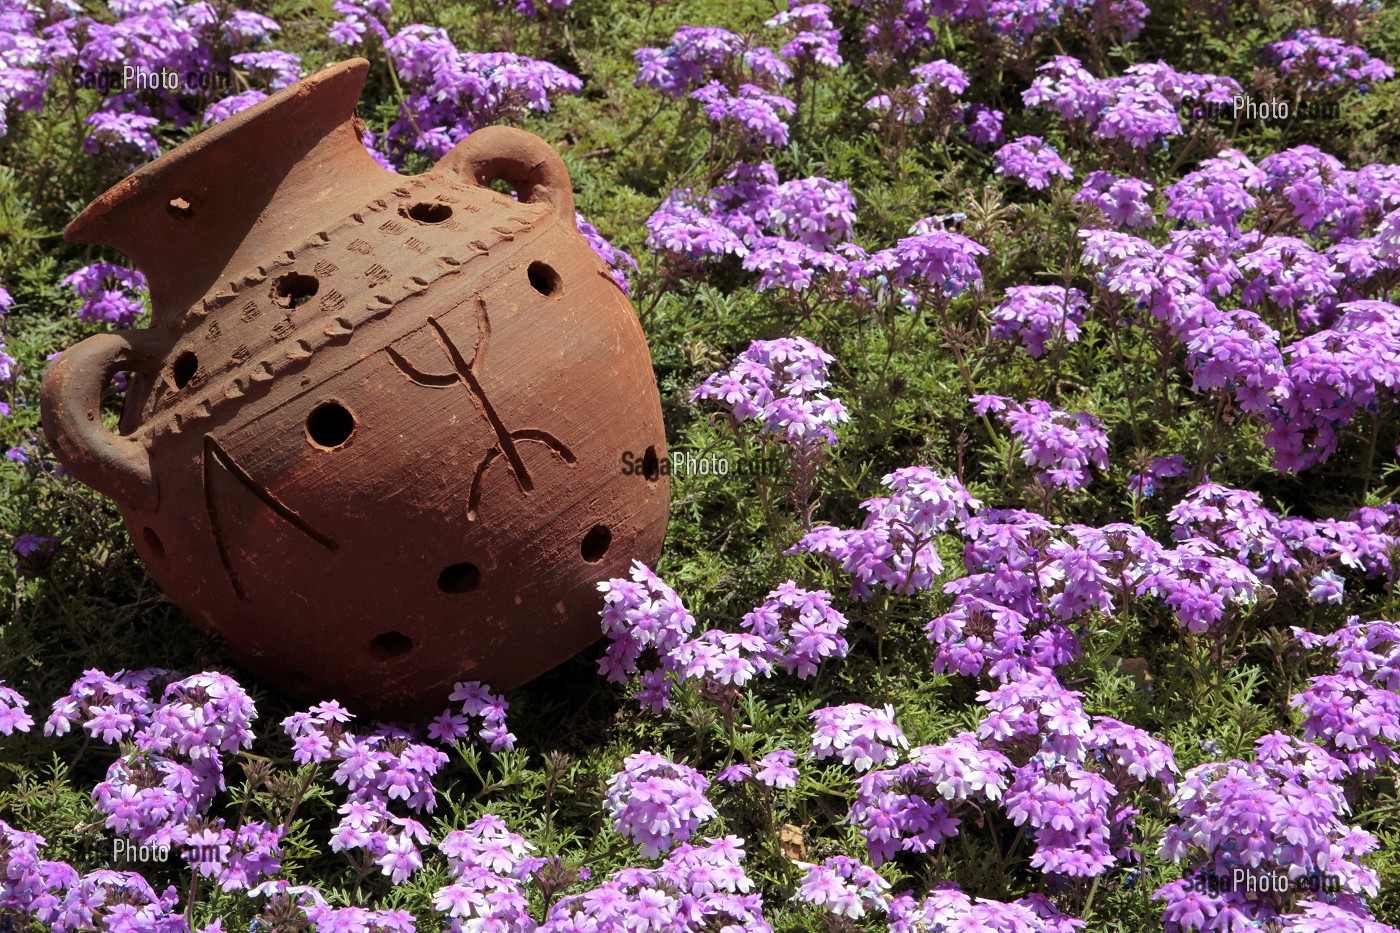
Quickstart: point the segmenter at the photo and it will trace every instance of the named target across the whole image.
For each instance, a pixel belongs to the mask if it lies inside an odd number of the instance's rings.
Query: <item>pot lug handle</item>
[[[548,204],[557,216],[571,227],[575,227],[575,205],[571,182],[564,161],[552,147],[538,136],[517,128],[495,125],[475,130],[438,161],[434,170],[450,170],[484,187],[499,179],[511,184],[522,202]]]
[[[166,342],[164,335],[148,330],[97,334],[62,352],[48,367],[43,380],[41,395],[41,419],[44,433],[60,461],[76,479],[125,506],[152,512],[158,503],[158,491],[148,450],[141,441],[115,434],[101,423],[100,406],[105,388],[117,371],[134,370],[152,376],[159,371]]]

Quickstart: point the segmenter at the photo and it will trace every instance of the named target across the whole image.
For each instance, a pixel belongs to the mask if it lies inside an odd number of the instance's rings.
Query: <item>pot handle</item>
[[[528,203],[547,203],[558,217],[571,227],[575,227],[575,205],[570,178],[562,158],[548,143],[533,134],[517,128],[495,125],[475,130],[439,160],[434,170],[451,170],[484,187],[496,180],[505,180],[513,186],[519,199]]]
[[[43,380],[41,395],[41,422],[48,441],[60,461],[76,479],[122,504],[142,510],[154,510],[158,501],[157,488],[148,451],[141,441],[115,434],[101,423],[100,406],[105,388],[116,373],[129,368],[150,375],[157,372],[164,355],[165,336],[149,330],[97,334],[62,352],[48,367]]]

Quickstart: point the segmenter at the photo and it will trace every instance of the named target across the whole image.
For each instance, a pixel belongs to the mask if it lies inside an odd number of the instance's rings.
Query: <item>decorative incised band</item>
[[[168,355],[167,373],[156,381],[146,418],[134,433],[155,440],[205,422],[223,409],[263,393],[275,378],[302,369],[318,352],[345,345],[360,327],[386,317],[404,299],[425,291],[441,279],[455,275],[500,244],[530,233],[549,213],[545,206],[517,202],[489,189],[459,183],[447,176],[409,178],[385,197],[378,198],[265,265],[257,267],[191,307],[180,321],[181,336]],[[484,206],[513,208],[506,220],[467,240],[464,231],[481,228],[470,221]],[[169,373],[184,355],[197,360],[196,368],[177,386]],[[246,340],[248,325],[260,318],[274,321],[256,342]],[[420,319],[404,321],[405,332],[423,324]],[[390,333],[383,336],[385,346],[402,335]]]

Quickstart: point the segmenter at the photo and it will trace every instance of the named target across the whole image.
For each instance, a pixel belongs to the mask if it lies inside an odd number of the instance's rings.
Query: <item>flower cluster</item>
[[[111,676],[89,669],[54,706],[45,726],[45,735],[62,735],[77,725],[91,738],[107,744],[130,743],[132,750],[114,761],[92,795],[109,829],[145,844],[172,846],[198,873],[213,878],[226,891],[249,889],[280,868],[283,827],[247,819],[234,828],[206,815],[217,794],[225,789],[224,758],[252,745],[255,706],[240,686],[226,675],[206,673],[172,681],[164,670],[150,669]],[[168,681],[157,701],[153,695],[156,685]]]
[[[1336,601],[1346,583],[1342,574],[1359,573],[1372,578],[1393,576],[1392,555],[1400,539],[1400,530],[1393,510],[1363,508],[1342,519],[1285,518],[1265,507],[1257,494],[1207,482],[1189,491],[1169,513],[1176,539],[1202,541],[1230,556],[1262,580],[1276,587],[1290,582],[1298,586],[1307,586],[1314,601]]]
[[[1336,674],[1311,677],[1308,687],[1291,698],[1291,704],[1304,712],[1303,738],[1319,742],[1350,772],[1372,772],[1380,767],[1400,760],[1400,755],[1393,746],[1400,738],[1400,628],[1389,622],[1361,623],[1352,616],[1345,627],[1328,636],[1320,636],[1294,627],[1294,637],[1307,648],[1331,648],[1336,659]]]
[[[1030,864],[1046,872],[1078,877],[1096,876],[1132,854],[1127,845],[1136,809],[1112,799],[1152,779],[1171,790],[1176,769],[1170,748],[1140,730],[1110,718],[1089,719],[1076,692],[1065,690],[1047,668],[1026,671],[1023,679],[977,695],[988,713],[976,732],[961,733],[942,744],[913,748],[904,764],[867,774],[861,781],[848,820],[858,828],[877,866],[901,851],[924,853],[961,831],[958,813],[1000,803],[1014,823],[1026,826],[1036,847]]]
[[[969,286],[980,287],[982,278],[976,258],[987,255],[986,247],[960,234],[941,229],[928,229],[898,240],[895,246],[878,251],[851,264],[852,279],[872,279],[881,284],[892,284],[898,287],[923,291],[946,297],[956,296]],[[912,303],[917,303],[917,295],[910,295]]]
[[[629,253],[614,245],[598,231],[596,227],[576,212],[575,218],[578,229],[593,250],[608,265],[611,278],[625,294],[630,295],[631,291],[628,276],[628,269],[635,273],[639,270],[636,261]]]
[[[1121,77],[1098,78],[1091,74],[1077,58],[1061,55],[1038,67],[1038,76],[1022,95],[1026,106],[1053,110],[1063,119],[1103,142],[1121,142],[1133,149],[1145,149],[1162,139],[1183,133],[1179,109],[1198,104],[1223,106],[1242,90],[1233,79],[1205,74],[1179,73],[1163,62],[1129,66]]]
[[[970,111],[960,102],[961,95],[969,86],[968,78],[962,70],[950,62],[941,59],[914,67],[911,71],[913,82],[909,87],[896,89],[874,96],[866,102],[865,107],[891,123],[899,126],[924,125],[937,136],[953,125],[962,123]],[[989,114],[994,112],[982,108],[978,114]],[[991,127],[986,127],[986,135],[991,133]],[[1000,133],[999,120],[995,132]]]
[[[28,701],[17,691],[0,681],[0,734],[7,736],[13,735],[16,731],[28,732],[34,724],[34,719],[27,711]]]
[[[1262,584],[1243,556],[1234,556],[1205,530],[1183,529],[1173,547],[1165,547],[1134,525],[1112,524],[1097,528],[1081,525],[1060,526],[1025,510],[981,510],[959,519],[958,528],[966,540],[963,559],[967,575],[944,584],[945,592],[955,597],[952,607],[925,627],[936,648],[935,669],[972,676],[986,673],[1004,682],[1031,669],[1064,665],[1079,655],[1078,639],[1065,624],[1090,611],[1112,614],[1128,600],[1151,596],[1161,600],[1188,631],[1207,631],[1234,610],[1250,606]],[[874,531],[818,528],[807,534],[793,550],[824,554],[852,578],[852,595],[868,599],[872,582],[882,582],[897,593],[927,589],[943,569],[931,543],[939,525],[923,529],[918,560],[902,541],[898,567],[918,566],[916,575],[885,563],[895,554],[888,534],[876,524]],[[1305,546],[1324,550],[1326,536],[1349,543],[1365,537],[1354,528],[1325,526],[1321,534],[1307,538]],[[1386,526],[1379,516],[1368,516],[1369,527]]]
[[[890,860],[900,851],[926,853],[944,839],[957,834],[960,821],[951,814],[957,804],[974,798],[997,801],[1007,785],[1006,774],[1012,762],[995,749],[984,747],[973,733],[963,733],[940,745],[922,746],[909,751],[908,761],[888,770],[872,771],[861,779],[848,819],[859,831],[876,866]]]
[[[1083,241],[1082,254],[1085,263],[1094,273],[1100,294],[1116,303],[1120,302],[1135,311],[1144,309],[1153,319],[1166,327],[1175,338],[1180,339],[1218,310],[1206,295],[1205,283],[1194,273],[1192,260],[1197,254],[1194,243],[1185,243],[1180,251],[1176,248],[1159,248],[1144,240],[1126,233],[1104,229],[1082,229],[1079,234]],[[1234,269],[1234,277],[1238,278],[1238,269]]]
[[[1088,718],[1076,692],[1064,690],[1049,671],[1036,671],[1020,682],[1006,684],[991,692],[978,695],[989,712],[976,734],[1019,762],[1003,795],[1003,805],[1014,822],[1033,828],[1037,850],[1030,863],[1046,872],[1082,877],[1100,874],[1110,866],[1136,857],[1128,845],[1136,810],[1120,798],[1133,787],[1154,780],[1171,791],[1176,768],[1170,748],[1140,730],[1108,717]]]
[[[349,720],[351,715],[332,702],[288,718],[282,725],[296,745],[298,759],[317,764],[336,760],[333,780],[347,790],[347,800],[338,810],[342,818],[333,831],[331,849],[341,852],[363,851],[367,859],[398,884],[423,865],[418,845],[428,842],[427,829],[414,818],[396,816],[390,809],[390,801],[400,799],[411,811],[432,811],[437,799],[430,780],[446,761],[446,756],[435,747],[411,742],[407,737],[387,728],[361,738],[347,731],[340,724]]]
[[[717,774],[715,780],[724,784],[736,784],[746,781],[754,781],[765,786],[776,789],[789,789],[795,787],[800,775],[794,764],[796,760],[796,753],[787,749],[780,749],[763,756],[752,768],[749,764],[737,763],[726,767]]]
[[[770,663],[779,664],[801,680],[814,676],[824,659],[845,657],[850,647],[842,634],[848,624],[845,616],[832,605],[830,595],[824,591],[807,591],[788,581],[769,593],[763,603],[744,616],[741,626],[760,639],[764,646],[763,653]]]
[[[1140,496],[1144,498],[1152,498],[1156,496],[1161,485],[1167,481],[1187,476],[1189,471],[1184,457],[1180,455],[1172,455],[1167,457],[1153,457],[1140,471],[1133,474],[1128,483],[1128,492],[1132,495]]]
[[[1055,410],[1045,401],[1032,399],[1022,404],[1006,397],[979,395],[971,398],[974,410],[979,415],[993,411],[1022,443],[1021,457],[1028,466],[1041,470],[1036,477],[1042,484],[1081,489],[1091,481],[1090,464],[1107,471],[1108,438],[1099,420],[1085,413],[1071,414]]]
[[[332,833],[331,849],[349,854],[362,853],[365,864],[377,866],[397,884],[423,866],[420,846],[428,842],[428,831],[416,818],[395,814],[391,807],[396,800],[413,813],[432,813],[437,803],[432,778],[447,763],[447,755],[412,732],[391,726],[380,726],[359,737],[344,727],[354,716],[332,700],[286,718],[281,725],[293,742],[294,759],[302,764],[334,766],[332,781],[346,790],[346,801],[337,809],[342,818]],[[453,742],[472,736],[472,720],[480,721],[477,737],[496,751],[513,748],[514,738],[505,727],[506,703],[476,682],[458,683],[449,699],[462,704],[457,711],[445,710],[425,731],[436,742]]]
[[[886,906],[882,897],[891,885],[873,869],[847,856],[833,856],[818,864],[798,862],[798,867],[803,870],[804,876],[794,897],[801,901],[821,908],[828,913],[852,919],[859,919],[872,909],[881,909]]]
[[[1027,636],[1032,624],[1031,619],[1016,610],[976,595],[965,594],[957,597],[949,610],[931,620],[925,628],[928,638],[936,647],[934,669],[940,673],[954,671],[965,676],[975,676],[984,673],[1002,681],[1022,671],[1026,657],[1039,654]]]
[[[336,44],[347,47],[359,46],[371,32],[382,42],[388,39],[390,34],[383,21],[392,15],[392,3],[388,0],[336,0],[333,9],[340,17],[329,29],[329,38]]]
[[[502,930],[532,930],[536,928],[529,915],[525,883],[547,864],[547,860],[529,854],[534,848],[520,836],[509,831],[503,819],[487,814],[461,829],[450,831],[437,847],[447,857],[452,882],[434,893],[433,908],[451,917],[449,928],[455,933],[491,927]]]
[[[1340,431],[1362,412],[1377,412],[1382,396],[1393,400],[1400,375],[1400,306],[1380,301],[1358,301],[1339,305],[1340,316],[1332,327],[1314,333],[1284,348],[1286,358],[1279,400],[1267,414],[1270,430],[1265,439],[1273,449],[1275,462],[1281,468],[1304,469],[1328,458],[1338,447]]]
[[[835,445],[836,439],[833,427],[849,418],[840,401],[827,396],[823,390],[830,388],[825,372],[835,358],[803,337],[754,342],[734,360],[729,368],[713,374],[691,393],[691,401],[706,399],[723,403],[737,431],[741,422],[755,420],[763,431],[796,446]]]
[[[963,28],[973,35],[981,37],[989,31],[1015,48],[1033,43],[1036,38],[1063,26],[1072,25],[1095,41],[1127,42],[1133,39],[1141,32],[1149,10],[1141,0],[1042,0],[1034,3],[1021,0],[861,0],[854,5],[871,8],[873,16],[865,32],[866,45],[872,59],[880,55],[900,54],[919,46],[936,43],[938,34],[933,21],[940,18]]]
[[[98,870],[82,875],[66,862],[43,859],[39,854],[46,841],[36,834],[18,831],[0,819],[0,836],[5,854],[0,857],[6,871],[0,877],[0,905],[44,924],[49,929],[62,933],[100,928],[146,930],[156,933],[184,933],[189,929],[177,907],[179,898],[174,885],[159,894],[140,873]]]
[[[859,771],[867,771],[874,767],[887,764],[896,759],[900,749],[908,748],[908,741],[894,721],[894,710],[890,705],[878,710],[857,702],[840,706],[819,709],[809,715],[815,722],[810,754],[818,760],[836,756]]]
[[[507,729],[506,720],[508,705],[503,698],[491,692],[477,681],[457,683],[449,697],[450,702],[460,702],[461,706],[455,712],[450,708],[444,711],[428,725],[427,737],[442,743],[456,742],[471,737],[474,721],[480,720],[475,737],[494,751],[512,750],[515,746],[515,736]]]
[[[123,748],[92,795],[109,828],[142,844],[171,847],[188,865],[193,877],[211,878],[223,891],[241,891],[270,901],[262,919],[295,915],[317,930],[413,933],[415,919],[405,911],[332,906],[313,888],[267,878],[282,870],[282,845],[292,816],[320,767],[333,768],[332,780],[348,791],[330,846],[335,851],[365,850],[362,874],[377,864],[395,885],[420,868],[428,831],[414,820],[389,813],[390,802],[401,801],[412,811],[432,812],[437,798],[430,779],[447,760],[441,750],[419,743],[409,731],[382,725],[361,738],[344,727],[354,717],[332,700],[286,718],[282,726],[293,742],[293,758],[309,775],[278,791],[270,764],[261,758],[243,761],[250,790],[271,789],[283,810],[282,823],[270,824],[241,815],[235,825],[208,814],[216,794],[225,789],[226,758],[251,746],[256,709],[245,691],[226,674],[206,673],[179,678],[159,668],[109,674],[89,669],[54,706],[44,733],[59,736],[78,728],[88,739]],[[139,873],[101,870],[82,875],[67,863],[42,859],[43,838],[0,823],[0,905],[62,931],[103,928],[175,933],[190,931],[174,887],[159,895]],[[503,917],[513,907],[522,929],[533,930],[523,895],[507,900],[545,861],[528,857],[528,846],[493,817],[484,817],[441,842],[455,881],[439,891],[434,905],[453,917],[454,929],[472,929],[457,919]],[[474,683],[458,685],[452,697],[488,725],[481,736],[495,735],[497,748],[509,747],[502,701]],[[23,696],[0,684],[0,731],[7,735],[32,726]],[[483,882],[485,876],[509,879],[494,887]]]
[[[750,144],[786,146],[789,133],[785,118],[794,112],[795,102],[776,93],[776,89],[794,76],[789,58],[803,63],[840,61],[830,35],[829,7],[814,4],[769,22],[777,28],[799,23],[797,35],[778,53],[724,29],[684,26],[675,33],[666,49],[644,48],[637,51],[638,84],[651,86],[672,98],[687,96],[700,103],[708,118],[717,124],[732,123],[740,129],[739,138]]]
[[[645,857],[655,857],[690,839],[700,824],[717,813],[704,794],[710,783],[695,769],[650,752],[641,752],[630,756],[624,762],[624,768],[609,780],[606,806],[618,832],[640,846]]]
[[[1003,124],[1005,112],[979,104],[972,104],[965,112],[967,123],[964,131],[967,139],[976,146],[984,147],[998,145],[1004,140]]]
[[[1349,45],[1340,38],[1330,37],[1311,29],[1300,29],[1286,39],[1269,45],[1266,50],[1283,75],[1292,79],[1305,92],[1334,89],[1340,86],[1349,86],[1365,93],[1373,84],[1394,78],[1394,69],[1381,59],[1372,57],[1363,49]]]
[[[1327,258],[1296,237],[1270,236],[1263,239],[1238,258],[1238,267],[1246,281],[1240,295],[1241,302],[1252,308],[1291,310],[1305,328],[1311,330],[1329,318],[1343,275]]]
[[[72,289],[83,302],[77,313],[80,319],[91,323],[104,322],[119,327],[128,327],[143,313],[142,296],[146,289],[146,280],[140,272],[107,262],[96,262],[77,269],[62,280],[63,285]]]
[[[235,83],[249,89],[236,96],[265,96],[262,88],[275,91],[299,78],[301,58],[288,52],[263,47],[281,27],[266,15],[230,6],[216,8],[200,3],[170,2],[166,3],[114,3],[95,16],[73,3],[41,8],[22,3],[7,3],[0,11],[3,20],[0,53],[0,136],[5,135],[8,104],[30,113],[42,110],[47,93],[84,92],[77,112],[88,132],[83,146],[87,152],[111,151],[120,157],[153,158],[162,152],[157,131],[163,127],[185,128],[223,97]],[[123,68],[139,78],[128,81]]]
[[[1094,171],[1087,176],[1084,184],[1075,196],[1076,200],[1096,208],[1111,224],[1128,229],[1139,229],[1152,226],[1155,220],[1151,206],[1146,201],[1155,188],[1149,183],[1135,177],[1122,177],[1103,171]]]
[[[658,658],[660,666],[643,672],[641,678],[644,690],[638,694],[638,701],[658,713],[669,705],[670,685],[667,680],[668,667],[677,671],[680,665],[674,656],[682,644],[687,641],[696,623],[677,593],[642,563],[633,561],[630,580],[618,578],[598,584],[605,600],[602,616],[603,631],[609,642],[604,658],[599,661],[599,669],[610,681],[624,682],[639,670],[638,663],[644,652],[650,651]]]
[[[1241,152],[1226,149],[1213,158],[1204,159],[1196,169],[1165,189],[1163,193],[1167,201],[1166,216],[1187,222],[1221,228],[1228,233],[1236,232],[1238,223],[1245,213],[1256,206],[1257,201],[1251,191],[1263,185],[1264,173]]]
[[[826,4],[818,2],[794,5],[776,14],[764,23],[770,28],[785,30],[790,38],[779,50],[778,54],[786,60],[797,63],[799,69],[807,62],[829,68],[838,68],[843,62],[839,49],[841,34],[831,20],[831,8]]]
[[[763,915],[763,896],[752,892],[754,884],[743,869],[744,840],[731,836],[705,839],[705,845],[677,844],[657,869],[629,868],[617,872],[593,890],[564,897],[555,903],[536,933],[579,933],[583,931],[663,930],[672,933],[703,933],[710,930],[773,932]]]
[[[550,63],[507,52],[462,52],[452,43],[445,30],[414,25],[405,28],[383,43],[401,79],[409,84],[399,119],[388,129],[388,139],[403,148],[410,147],[440,157],[476,128],[513,119],[526,111],[549,111],[552,95],[580,92],[583,83],[575,76]]]
[[[700,103],[707,117],[716,124],[733,123],[748,141],[779,147],[786,146],[790,133],[785,119],[794,113],[796,105],[791,99],[768,91],[757,85],[745,83],[732,91],[718,81],[712,81],[691,94],[692,99]]]
[[[780,182],[773,165],[740,163],[726,174],[721,183],[700,199],[688,189],[672,192],[647,222],[648,246],[680,262],[692,264],[706,258],[730,255],[740,257],[746,270],[761,273],[756,287],[761,291],[777,288],[798,292],[811,287],[816,278],[827,273],[844,274],[849,264],[842,253],[831,251],[849,236],[856,221],[855,202],[848,185],[816,176]]]
[[[666,49],[642,48],[635,53],[639,68],[636,84],[653,87],[669,97],[678,99],[706,83],[713,76],[723,73],[727,68],[741,63],[745,43],[741,37],[727,30],[716,28],[684,26],[674,34]]]
[[[40,12],[27,4],[9,3],[0,8],[0,21],[5,25],[0,31],[0,71],[6,78],[0,82],[0,138],[8,134],[8,114],[11,104],[19,111],[35,112],[42,107],[43,95],[47,81],[43,70],[44,44],[40,34]]]
[[[514,10],[524,16],[533,18],[555,14],[570,7],[574,0],[515,0]],[[498,4],[502,6],[506,5],[507,0],[498,0]]]
[[[1037,358],[1045,354],[1047,342],[1054,340],[1072,343],[1077,341],[1088,303],[1084,294],[1077,289],[1060,286],[1014,286],[1006,290],[1005,299],[990,311],[989,317],[994,323],[992,335],[1003,340],[1018,339],[1031,357]]]
[[[1159,855],[1186,864],[1187,877],[1160,887],[1154,896],[1165,901],[1163,917],[1169,932],[1219,929],[1223,918],[1236,925],[1273,924],[1285,929],[1329,929],[1316,914],[1329,915],[1333,909],[1357,923],[1368,918],[1363,897],[1378,892],[1377,876],[1359,860],[1379,845],[1373,835],[1342,821],[1350,808],[1340,782],[1347,766],[1319,747],[1276,732],[1257,740],[1255,759],[1205,763],[1187,772],[1171,802],[1181,820],[1166,829]],[[1332,905],[1296,900],[1308,880],[1326,877]],[[1237,882],[1240,877],[1277,876],[1290,884],[1263,886]],[[1217,884],[1192,883],[1196,879],[1219,879]]]
[[[1190,226],[1172,231],[1163,247],[1112,229],[1081,229],[1084,261],[1096,271],[1097,292],[1131,324],[1145,310],[1167,339],[1179,342],[1194,389],[1221,393],[1242,410],[1264,422],[1276,469],[1302,471],[1326,459],[1337,449],[1342,430],[1362,413],[1376,414],[1400,375],[1400,309],[1378,298],[1400,258],[1387,244],[1388,217],[1400,203],[1400,181],[1388,166],[1373,165],[1349,171],[1338,160],[1310,146],[1298,146],[1254,162],[1238,150],[1222,150],[1165,190],[1166,215]]]
[[[1253,312],[1236,311],[1210,315],[1191,331],[1184,344],[1193,387],[1197,391],[1219,390],[1233,394],[1236,404],[1246,412],[1267,413],[1279,394],[1285,378],[1281,355],[1277,349],[1278,333]]]
[[[114,763],[94,794],[100,809],[107,814],[107,827],[141,841],[182,842],[185,830],[177,825],[199,815],[223,786],[223,755],[251,745],[253,736],[250,726],[256,710],[244,691],[225,675],[205,674],[168,684],[158,701],[151,696],[153,684],[162,683],[168,672],[154,668],[110,676],[96,669],[86,671],[68,694],[56,701],[43,729],[46,735],[64,735],[77,725],[92,739],[111,745],[130,740],[137,750]]]
[[[548,112],[554,97],[583,89],[579,78],[553,64],[510,52],[463,52],[453,42],[445,29],[414,23],[391,34],[385,22],[393,12],[389,0],[338,0],[334,6],[341,19],[330,28],[330,39],[340,45],[355,47],[374,36],[387,54],[404,91],[397,118],[389,127],[384,139],[395,154],[418,151],[437,159],[477,128],[512,121],[527,111]]]
[[[1073,933],[1084,928],[1085,921],[1064,914],[1044,895],[1033,894],[1011,902],[971,897],[949,883],[933,888],[929,895],[920,900],[908,893],[894,899],[889,908],[891,930],[899,932],[921,930],[1013,930],[1019,933]]]
[[[267,900],[263,910],[250,925],[257,929],[273,927],[277,923],[289,923],[301,928],[313,929],[320,933],[416,933],[416,920],[408,911],[397,909],[376,910],[357,906],[335,906],[314,886],[294,884],[284,878],[264,882],[249,892],[250,896]],[[221,919],[205,928],[200,933],[223,933]],[[182,925],[178,929],[182,931],[187,928]]]
[[[803,590],[790,580],[769,593],[764,603],[745,615],[740,625],[748,631],[736,633],[711,628],[691,638],[696,623],[677,594],[648,568],[634,560],[630,579],[616,578],[598,584],[605,596],[601,622],[609,643],[598,669],[614,682],[624,682],[634,675],[638,676],[637,702],[657,714],[669,707],[673,686],[690,681],[739,687],[757,676],[769,676],[776,665],[804,680],[816,673],[824,659],[844,657],[849,647],[841,633],[847,626],[846,618],[832,606],[829,593]]]
[[[946,478],[926,467],[905,467],[885,476],[882,482],[892,495],[869,499],[861,505],[867,515],[860,529],[820,526],[808,532],[787,553],[812,553],[825,558],[852,577],[851,595],[860,600],[869,599],[876,584],[897,593],[910,593],[928,588],[944,568],[936,547],[936,538],[952,524],[966,522],[972,511],[981,505],[955,478]]]
[[[1025,182],[1030,188],[1039,190],[1048,186],[1054,177],[1069,179],[1073,177],[1073,170],[1042,138],[1034,136],[1022,136],[1003,146],[993,154],[997,164],[996,172]]]
[[[817,177],[779,183],[776,171],[768,162],[757,165],[741,163],[724,175],[723,182],[699,199],[690,189],[672,191],[647,221],[649,247],[692,265],[709,257],[739,256],[745,270],[761,273],[756,288],[760,291],[778,288],[801,293],[819,282],[830,283],[834,295],[868,301],[896,286],[902,304],[916,306],[921,292],[950,298],[982,282],[977,257],[987,255],[986,247],[960,234],[943,229],[937,217],[922,221],[894,246],[872,253],[846,240],[856,222],[855,203],[848,185]]]

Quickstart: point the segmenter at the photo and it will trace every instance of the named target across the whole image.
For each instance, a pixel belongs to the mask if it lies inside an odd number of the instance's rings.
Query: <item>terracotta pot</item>
[[[625,574],[632,559],[654,562],[664,537],[670,486],[656,468],[665,454],[660,403],[644,335],[629,302],[576,228],[571,185],[562,159],[537,136],[500,126],[477,130],[423,175],[403,177],[378,166],[363,147],[353,112],[369,63],[356,59],[326,69],[219,125],[134,173],[90,205],[64,232],[69,241],[105,244],[127,255],[150,281],[152,327],[92,336],[56,358],[43,381],[43,425],[54,451],[76,478],[117,500],[139,553],[162,588],[195,622],[222,637],[236,661],[296,695],[336,697],[358,711],[411,716],[443,709],[454,681],[477,680],[508,690],[558,664],[600,636],[598,580]],[[102,424],[99,412],[103,390],[118,370],[132,373],[118,435]],[[496,179],[514,187],[518,201],[487,186]]]

